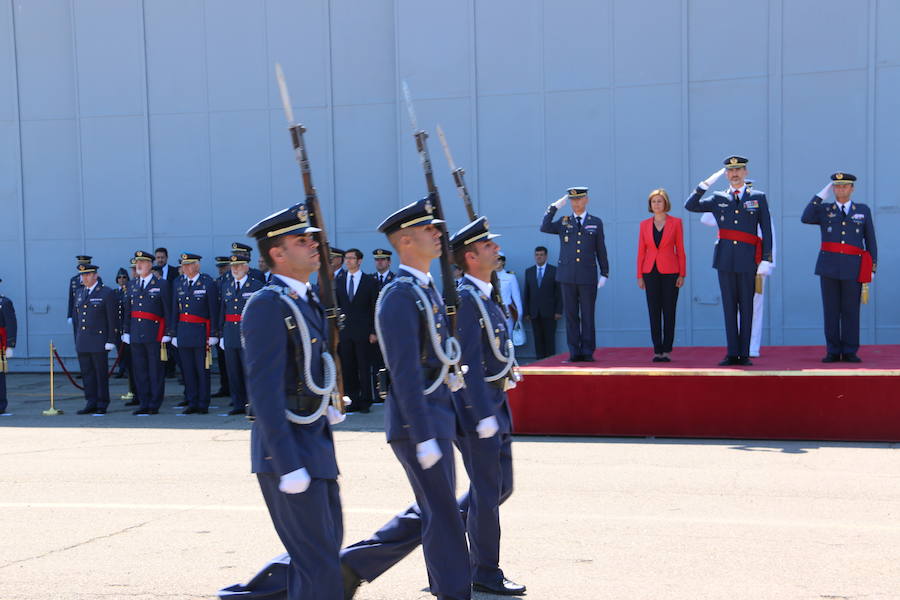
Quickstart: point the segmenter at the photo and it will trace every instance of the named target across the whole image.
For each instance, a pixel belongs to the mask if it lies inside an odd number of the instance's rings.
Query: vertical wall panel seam
[[[609,87],[610,91],[609,108],[609,129],[610,133],[608,142],[609,146],[611,165],[609,197],[617,199],[617,184],[618,164],[616,158],[616,43],[615,33],[616,0],[610,0],[609,38],[610,42],[610,76]],[[615,305],[615,298],[604,298],[598,292],[598,297],[603,299],[607,309],[611,310]],[[615,250],[617,244],[613,244],[614,256],[607,258],[611,264],[618,266],[618,254]],[[618,210],[613,208],[614,212],[611,216],[611,224],[615,224],[615,229],[618,230]],[[603,329],[599,326],[600,320],[596,318],[596,306],[595,308],[595,335],[597,339],[602,339],[597,333]],[[604,340],[607,346],[614,346],[619,344],[609,344],[610,339]],[[627,280],[622,277],[623,282]]]
[[[545,54],[546,48],[544,30],[546,0],[538,0],[539,4],[538,8],[540,17],[536,25],[539,59],[538,65],[540,86],[539,91],[540,128],[538,129],[539,141],[539,152],[541,161],[540,174],[540,188],[543,200],[549,197],[548,182],[547,126],[546,96],[547,92],[546,79],[546,58]]]
[[[870,207],[876,223],[877,204],[874,199],[875,181],[875,149],[877,132],[875,124],[877,105],[877,24],[878,0],[869,0],[868,5],[868,16],[867,31],[868,35],[867,62],[867,118],[866,129],[867,133],[866,154],[866,171],[867,189],[871,190],[872,200],[865,199]],[[873,293],[870,296],[870,306],[866,320],[872,331],[872,343],[878,343],[877,294]]]
[[[213,229],[213,168],[212,115],[210,97],[210,86],[208,70],[209,42],[207,31],[207,12],[209,0],[206,0],[203,4],[203,9],[201,12],[201,34],[203,38],[203,60],[202,65],[206,104],[207,132],[207,174],[208,190],[207,188],[209,206],[208,213],[208,223],[210,235],[214,234]]]
[[[332,216],[332,235],[328,238],[332,244],[339,245],[340,241],[338,227],[337,194],[338,195],[337,179],[336,150],[337,141],[335,137],[334,85],[334,61],[332,39],[332,28],[333,24],[332,9],[332,0],[325,0],[326,36],[326,44],[328,65],[326,71],[326,114],[329,128],[328,143],[331,165],[331,189],[330,208]]]
[[[146,147],[145,166],[145,175],[146,179],[145,188],[147,204],[147,233],[149,245],[155,248],[154,214],[153,205],[152,162],[149,86],[148,49],[148,39],[146,23],[146,0],[140,0],[140,22],[142,37],[143,60],[142,60],[144,92],[143,97],[143,104],[145,120]]]
[[[272,126],[272,108],[270,102],[270,89],[271,81],[270,77],[274,77],[274,64],[270,56],[269,29],[269,0],[265,0],[262,5],[264,23],[263,40],[265,49],[264,82],[264,102],[266,121],[267,141],[266,150],[268,158],[268,169],[269,205],[275,211],[274,182],[274,169],[273,154],[274,132]],[[241,232],[235,231],[235,237],[240,236]],[[212,235],[215,236],[215,230]]]
[[[469,55],[471,119],[470,136],[471,163],[474,167],[475,173],[474,181],[468,181],[466,185],[473,187],[475,195],[475,206],[480,214],[484,211],[484,206],[481,201],[480,185],[481,179],[481,171],[479,163],[479,105],[477,55],[478,50],[477,39],[477,26],[475,0],[471,0],[468,4],[470,25],[469,30],[470,39],[469,44]]]
[[[776,240],[780,234],[783,241],[785,228],[784,213],[785,192],[783,168],[784,122],[783,116],[784,108],[784,77],[783,73],[784,37],[784,9],[782,0],[771,0],[768,4],[768,53],[767,102],[768,164],[770,181],[768,187],[770,197],[775,198],[773,221],[777,222]],[[777,268],[775,278],[768,281],[763,309],[769,312],[768,320],[770,335],[769,343],[775,345],[783,345],[785,333],[784,262],[782,258],[782,268]],[[772,283],[776,283],[780,293],[775,294],[772,290]],[[784,244],[778,244],[778,253],[784,254]]]
[[[74,86],[74,118],[78,166],[77,170],[79,198],[80,218],[81,252],[86,255],[85,204],[84,179],[84,164],[83,157],[81,116],[80,105],[80,81],[78,67],[77,44],[77,30],[75,12],[75,0],[69,1],[72,48],[72,58]]]
[[[18,179],[17,184],[19,204],[18,208],[22,274],[21,284],[22,288],[21,296],[24,300],[26,310],[20,312],[23,316],[24,326],[18,337],[24,342],[24,351],[22,358],[29,357],[29,324],[31,311],[26,309],[30,306],[28,295],[28,286],[26,252],[27,246],[26,242],[24,184],[24,171],[21,114],[21,93],[19,83],[19,71],[17,45],[16,25],[14,0],[10,0],[9,4],[10,18],[10,41],[13,63],[13,81],[15,109],[17,137]]]
[[[689,65],[690,55],[689,0],[681,0],[682,16],[681,31],[682,35],[681,54],[682,61],[681,70],[682,87],[681,91],[682,107],[681,113],[682,119],[681,129],[682,149],[682,178],[679,183],[682,190],[689,190],[690,166],[690,72]],[[693,345],[694,340],[693,329],[693,301],[686,311],[682,309],[681,313],[687,322],[680,327],[686,334],[686,345]],[[687,297],[693,299],[694,295],[693,278],[688,278]],[[691,239],[692,221],[688,215],[684,215],[689,240]],[[676,325],[680,319],[676,319]],[[676,326],[676,337],[678,331]]]
[[[397,184],[397,198],[395,202],[395,208],[405,205],[403,198],[404,194],[403,183],[405,179],[405,171],[403,147],[404,138],[403,131],[404,126],[403,105],[406,99],[401,97],[402,81],[400,58],[401,53],[400,38],[400,13],[399,0],[393,0],[394,44],[394,61],[395,125],[394,129],[396,137],[394,145],[397,149],[397,164],[396,168]],[[416,193],[413,198],[420,197]]]

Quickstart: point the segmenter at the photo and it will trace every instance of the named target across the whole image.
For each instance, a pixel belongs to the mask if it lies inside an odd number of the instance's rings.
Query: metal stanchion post
[[[55,371],[54,366],[54,351],[55,349],[52,340],[50,342],[50,408],[41,413],[45,416],[55,416],[64,414],[64,411],[55,409],[54,398],[55,400],[54,375]]]

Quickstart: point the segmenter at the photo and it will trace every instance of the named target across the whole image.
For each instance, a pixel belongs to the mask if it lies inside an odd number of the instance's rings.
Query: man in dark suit
[[[374,351],[374,344],[378,342],[375,333],[374,318],[375,306],[379,291],[377,281],[370,275],[363,273],[360,268],[363,255],[360,250],[354,248],[346,251],[344,257],[344,267],[335,279],[335,286],[338,304],[345,316],[344,326],[340,333],[339,351],[341,360],[345,393],[353,400],[348,410],[368,413],[374,400],[370,372]]]
[[[168,264],[168,259],[169,257],[167,248],[163,247],[157,247],[154,253],[156,261],[155,266],[159,270],[161,278],[170,282],[178,277],[178,269]]]
[[[555,354],[555,342],[556,322],[562,317],[562,299],[560,287],[556,280],[556,266],[547,264],[548,252],[545,246],[537,246],[535,250],[535,265],[525,269],[525,286],[523,302],[525,319],[531,320],[534,338],[535,352],[538,359],[544,358]]]
[[[108,352],[115,348],[118,309],[115,294],[111,289],[98,282],[97,266],[90,264],[79,264],[78,269],[82,282],[82,287],[77,290],[74,304],[76,333],[75,345],[84,383],[85,407],[77,414],[105,414],[110,400],[108,380]]]

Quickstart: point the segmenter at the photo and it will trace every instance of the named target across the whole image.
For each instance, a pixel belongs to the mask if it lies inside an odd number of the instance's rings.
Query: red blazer
[[[684,249],[682,219],[668,215],[659,247],[655,245],[653,237],[653,216],[640,223],[637,263],[637,277],[642,278],[644,273],[651,272],[655,263],[659,272],[667,274],[677,273],[682,277],[686,276],[686,257]]]

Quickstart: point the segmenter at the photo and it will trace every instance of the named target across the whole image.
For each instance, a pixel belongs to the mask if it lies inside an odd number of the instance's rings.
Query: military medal
[[[564,237],[564,241],[566,244],[569,240],[567,235],[565,236]]]

